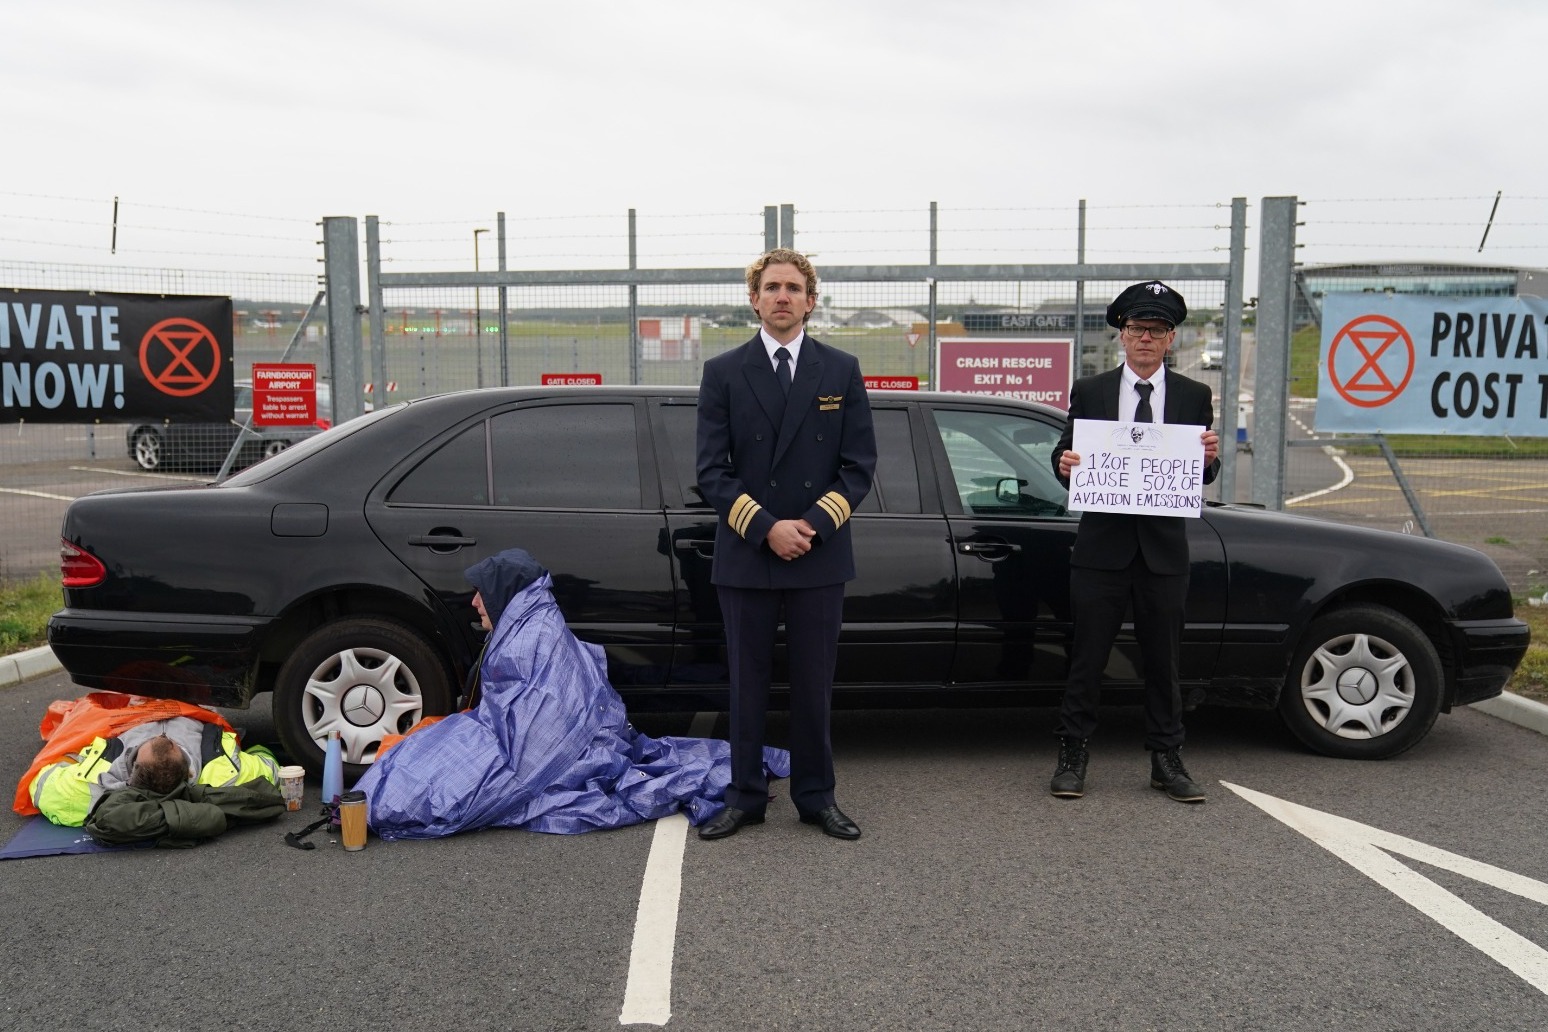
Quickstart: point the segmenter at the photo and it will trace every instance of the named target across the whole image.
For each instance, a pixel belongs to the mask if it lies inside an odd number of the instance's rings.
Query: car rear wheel
[[[285,440],[272,440],[264,443],[262,450],[262,458],[270,458],[279,454],[285,450],[289,446],[289,442]]]
[[[1421,629],[1401,614],[1381,606],[1359,605],[1333,611],[1311,623],[1294,658],[1279,704],[1280,715],[1294,735],[1315,751],[1340,758],[1386,759],[1411,748],[1429,732],[1441,708],[1444,676],[1437,650]]]
[[[161,468],[163,462],[161,434],[153,429],[143,428],[136,431],[133,438],[133,457],[140,468],[147,471],[155,471]]]
[[[359,777],[378,755],[384,735],[404,733],[425,715],[445,714],[452,701],[446,667],[423,641],[402,624],[374,618],[348,618],[325,625],[307,637],[283,665],[276,680],[273,704],[276,729],[289,755],[316,775],[321,772],[328,732],[340,731],[347,778]]]

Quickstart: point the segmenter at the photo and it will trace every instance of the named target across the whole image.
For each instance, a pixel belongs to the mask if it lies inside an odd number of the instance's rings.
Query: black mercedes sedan
[[[330,730],[341,730],[349,763],[370,764],[384,737],[454,707],[482,642],[464,569],[506,547],[523,547],[551,570],[558,604],[574,633],[605,648],[611,681],[636,709],[724,708],[727,681],[721,615],[710,579],[715,517],[695,488],[695,391],[691,388],[497,388],[434,396],[373,412],[303,441],[218,485],[102,491],[71,503],[62,524],[64,608],[50,620],[49,644],[80,685],[238,708],[268,690],[285,748],[315,771]],[[1442,711],[1499,694],[1529,644],[1501,573],[1486,556],[1463,546],[1233,505],[1211,505],[1187,524],[1193,565],[1180,671],[1188,703],[1274,708],[1308,747],[1339,758],[1388,758],[1421,741]],[[941,393],[874,392],[879,458],[874,490],[853,518],[858,579],[848,585],[835,691],[838,706],[1055,704],[1064,683],[1070,626],[1068,557],[1078,521],[1048,463],[1065,418],[1058,410],[1006,399]],[[1131,637],[1121,636],[1107,667],[1107,703],[1137,701],[1143,672]]]

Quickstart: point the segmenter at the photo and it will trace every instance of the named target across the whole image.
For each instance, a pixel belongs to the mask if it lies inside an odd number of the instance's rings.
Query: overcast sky
[[[320,216],[380,214],[397,267],[470,267],[471,231],[505,210],[514,236],[512,267],[621,266],[624,211],[640,210],[643,265],[742,265],[761,241],[764,204],[795,203],[802,244],[834,262],[923,261],[929,202],[942,206],[942,260],[1073,261],[1076,202],[1091,205],[1088,257],[1221,260],[1230,198],[1293,194],[1305,199],[1302,259],[1325,262],[1390,257],[1548,266],[1548,137],[1541,125],[1548,4],[1507,0],[1376,2],[941,2],[522,2],[64,0],[11,5],[0,41],[0,124],[9,146],[0,189],[0,260],[314,273]],[[1476,251],[1497,190],[1505,194],[1485,252]],[[112,198],[122,199],[117,251],[110,255]]]

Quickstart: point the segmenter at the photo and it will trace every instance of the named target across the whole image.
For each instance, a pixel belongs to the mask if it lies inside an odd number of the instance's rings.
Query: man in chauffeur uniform
[[[1050,793],[1059,798],[1082,797],[1088,760],[1087,742],[1096,725],[1102,674],[1127,608],[1132,605],[1135,634],[1143,658],[1145,697],[1145,746],[1152,752],[1151,786],[1182,802],[1203,802],[1204,794],[1185,769],[1179,751],[1184,738],[1178,660],[1189,572],[1185,517],[1085,511],[1082,516],[1070,559],[1073,630],[1068,681],[1056,730],[1061,746]],[[1126,359],[1121,367],[1076,381],[1070,393],[1069,422],[1050,460],[1065,486],[1081,457],[1071,449],[1075,419],[1088,418],[1132,423],[1159,422],[1202,425],[1206,485],[1219,473],[1219,437],[1211,427],[1214,419],[1211,387],[1165,368],[1164,359],[1188,310],[1181,296],[1158,280],[1126,287],[1107,308],[1107,324],[1119,329]]]
[[[871,488],[877,452],[868,400],[857,360],[806,335],[803,328],[817,300],[817,274],[805,255],[783,248],[764,253],[746,269],[750,303],[761,320],[761,332],[746,344],[705,363],[697,408],[697,472],[699,488],[718,516],[712,572],[724,618],[730,673],[731,780],[724,810],[698,830],[702,839],[722,839],[763,820],[768,799],[763,747],[776,633],[783,615],[789,665],[791,798],[801,819],[840,839],[859,839],[861,829],[836,806],[830,730],[830,706],[845,583],[855,576],[848,519]]]

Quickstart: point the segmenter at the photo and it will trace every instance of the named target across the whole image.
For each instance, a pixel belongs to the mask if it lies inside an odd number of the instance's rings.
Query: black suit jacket
[[[1083,512],[1070,561],[1071,565],[1102,569],[1123,569],[1140,553],[1152,572],[1164,574],[1185,573],[1189,567],[1185,517],[1093,512]],[[1050,459],[1057,475],[1060,457],[1071,446],[1076,418],[1118,420],[1123,365],[1111,370],[1075,381],[1070,394],[1069,421]],[[1165,373],[1165,408],[1161,422],[1213,426],[1212,388],[1168,369]],[[1212,482],[1220,471],[1219,457],[1204,470],[1204,484]]]
[[[855,575],[848,519],[871,488],[876,461],[876,447],[868,399],[857,359],[805,336],[788,396],[779,385],[760,335],[750,341],[705,363],[697,408],[697,473],[700,490],[719,516],[711,580],[716,584],[747,588],[806,588],[847,582]],[[811,551],[789,562],[777,557],[764,541],[776,520],[805,518],[817,532]]]

